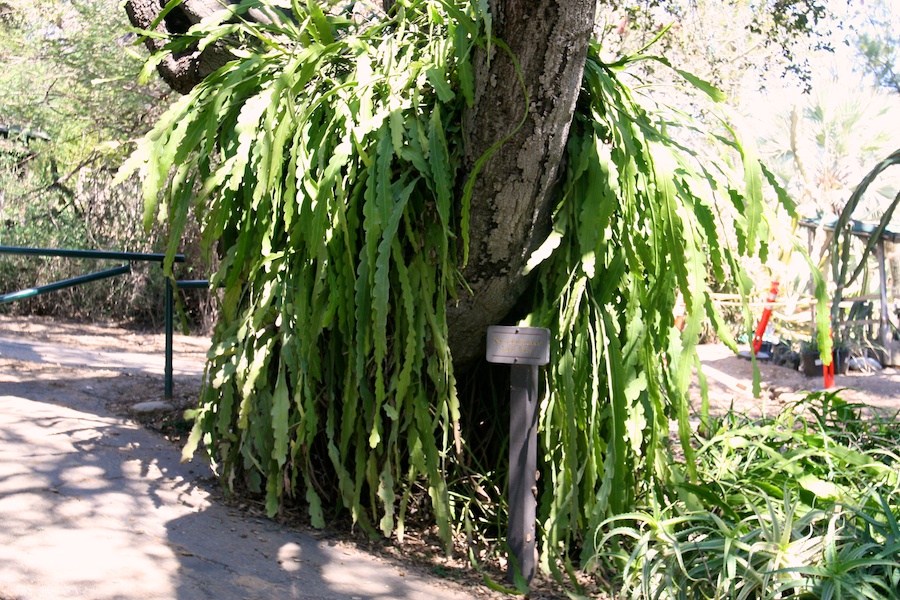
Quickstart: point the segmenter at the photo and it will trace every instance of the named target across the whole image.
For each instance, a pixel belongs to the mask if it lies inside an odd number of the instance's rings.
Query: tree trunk
[[[128,0],[125,5],[126,13],[132,25],[140,29],[150,30],[167,35],[183,34],[193,25],[219,12],[229,10],[229,6],[238,4],[241,0],[184,0],[170,11],[155,27],[151,28],[166,4],[166,0]],[[206,77],[232,59],[231,52],[222,44],[214,43],[202,52],[192,46],[179,53],[167,56],[157,67],[158,72],[166,83],[177,92],[186,94]],[[148,37],[145,41],[146,47],[152,52],[161,51],[167,40]],[[268,18],[264,13],[256,9],[252,9],[243,17],[260,22],[268,22]]]
[[[482,354],[487,326],[501,323],[516,305],[529,283],[522,271],[530,255],[549,234],[552,199],[580,86],[596,8],[596,0],[493,0],[494,35],[505,42],[518,62],[528,99],[528,114],[522,127],[494,153],[476,177],[472,194],[469,260],[462,274],[472,292],[459,290],[459,302],[449,308],[450,341],[455,363],[463,365]],[[484,51],[477,57],[475,106],[466,114],[464,125],[468,136],[465,154],[469,173],[480,156],[515,130],[524,115],[526,100],[516,68],[508,53],[495,43],[489,57]]]
[[[463,272],[468,288],[458,290],[459,300],[448,308],[451,346],[455,362],[462,367],[483,353],[487,326],[503,322],[529,284],[522,272],[529,256],[549,234],[552,198],[580,85],[596,8],[596,0],[492,0],[493,35],[507,45],[509,53],[498,43],[492,43],[490,56],[483,50],[476,59],[476,103],[466,114],[465,180],[470,176],[477,160],[498,142],[513,134],[499,147],[476,175],[471,202],[469,261]],[[184,94],[232,57],[223,46],[213,45],[201,53],[192,48],[166,59],[157,67],[164,80],[174,89]],[[160,22],[155,31],[171,34],[184,33],[191,25],[239,0],[185,0]],[[148,30],[167,2],[163,0],[128,0],[125,8],[134,26]],[[145,42],[152,52],[162,48],[163,41],[151,38]],[[526,90],[528,111],[522,127],[515,131],[526,112]],[[260,21],[266,17],[257,11],[250,15]],[[510,53],[518,63],[518,73]]]

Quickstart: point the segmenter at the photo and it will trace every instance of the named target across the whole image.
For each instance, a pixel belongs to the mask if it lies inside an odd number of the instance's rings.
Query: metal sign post
[[[515,559],[509,563],[508,577],[513,580],[516,564],[521,575],[530,583],[534,577],[537,559],[536,544],[537,472],[537,425],[539,384],[538,367],[549,362],[549,330],[542,328],[489,326],[486,357],[489,363],[511,364],[509,468],[508,494],[509,516],[507,542]]]

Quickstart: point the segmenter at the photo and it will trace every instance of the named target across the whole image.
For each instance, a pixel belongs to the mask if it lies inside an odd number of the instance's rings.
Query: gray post
[[[876,254],[879,270],[880,300],[880,323],[879,340],[883,350],[880,354],[879,358],[884,365],[890,363],[891,355],[889,336],[890,330],[889,307],[887,295],[887,284],[884,239],[880,238],[877,243],[876,250]]]
[[[164,379],[164,395],[167,400],[173,398],[173,310],[174,298],[172,282],[170,278],[166,277],[165,282],[166,286],[165,291],[165,356]]]
[[[511,372],[510,398],[511,402],[510,415],[509,478],[508,486],[509,516],[507,540],[519,571],[529,584],[534,577],[536,565],[537,450],[538,384],[538,365],[512,365]],[[514,566],[510,563],[507,576],[512,580],[514,576]]]
[[[488,328],[486,358],[489,363],[507,364],[511,366],[510,398],[510,423],[508,501],[508,524],[507,543],[511,553],[507,576],[514,581],[516,569],[530,585],[535,574],[537,558],[536,539],[537,479],[537,436],[539,393],[539,366],[549,363],[549,330],[545,328],[506,326],[493,326]]]

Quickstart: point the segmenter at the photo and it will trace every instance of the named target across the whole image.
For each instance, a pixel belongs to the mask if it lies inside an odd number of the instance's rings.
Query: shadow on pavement
[[[399,568],[347,546],[331,545],[263,518],[256,518],[214,502],[205,488],[210,482],[206,465],[180,464],[178,450],[159,436],[106,411],[102,391],[112,389],[109,381],[98,381],[98,373],[74,368],[56,368],[55,377],[45,370],[28,377],[28,369],[0,363],[0,524],[0,599],[87,598],[93,599],[164,598],[182,599],[310,598],[427,598],[431,600],[469,597],[434,581],[403,573]]]

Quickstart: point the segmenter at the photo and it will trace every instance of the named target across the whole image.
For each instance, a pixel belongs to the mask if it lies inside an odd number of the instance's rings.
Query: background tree
[[[597,15],[596,36],[610,57],[637,52],[657,36],[665,27],[670,29],[655,47],[656,52],[665,56],[673,63],[714,84],[725,93],[730,102],[739,102],[744,94],[764,88],[770,82],[787,76],[806,83],[810,75],[809,57],[814,50],[829,47],[829,34],[835,23],[825,3],[805,0],[774,3],[770,2],[752,3],[733,1],[678,0],[634,2],[618,0],[603,3],[603,8]],[[664,81],[671,77],[663,69],[655,69],[654,77]]]
[[[799,210],[805,217],[834,216],[840,214],[855,186],[870,168],[890,152],[900,141],[900,129],[896,117],[900,101],[881,90],[867,86],[862,80],[850,85],[846,79],[839,81],[831,74],[820,74],[809,94],[786,94],[782,97],[785,107],[766,118],[757,114],[765,125],[761,129],[761,152],[786,189],[797,201]],[[896,187],[889,177],[885,177],[858,207],[856,218],[867,219],[879,218],[881,209],[896,195]]]
[[[850,33],[851,44],[855,42],[862,60],[864,71],[872,77],[878,85],[894,93],[900,93],[900,34],[898,34],[898,23],[900,23],[900,15],[895,3],[882,0],[867,3],[863,14],[857,16],[861,24]]]
[[[54,0],[23,2],[13,0],[0,6],[0,60],[5,65],[0,76],[0,126],[6,134],[0,141],[0,243],[7,245],[118,249],[149,252],[159,245],[158,233],[148,236],[139,223],[142,207],[137,179],[112,187],[111,182],[132,138],[142,135],[160,113],[170,90],[164,85],[139,85],[136,78],[146,58],[128,49],[131,40],[125,30],[127,23],[116,2],[61,2]],[[5,310],[151,321],[161,315],[162,277],[159,271],[138,267],[129,275],[94,286],[84,286],[6,306]],[[4,293],[84,273],[93,266],[70,260],[5,258],[1,264]]]

